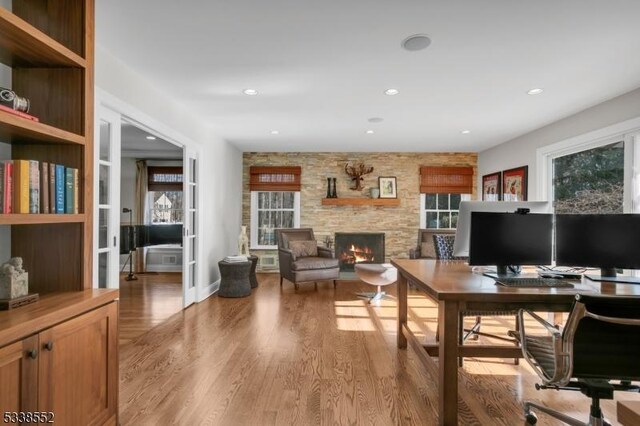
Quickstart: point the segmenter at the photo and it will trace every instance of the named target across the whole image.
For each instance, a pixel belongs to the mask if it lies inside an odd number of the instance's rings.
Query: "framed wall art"
[[[523,166],[517,168],[506,170],[502,172],[503,188],[503,201],[527,201],[528,175],[528,166]]]
[[[502,199],[502,190],[501,175],[500,171],[495,173],[489,174],[482,176],[482,201],[498,201]]]

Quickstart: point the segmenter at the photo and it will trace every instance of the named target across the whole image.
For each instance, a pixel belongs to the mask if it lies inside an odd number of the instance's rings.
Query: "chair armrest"
[[[278,250],[280,255],[285,259],[289,258],[291,263],[297,259],[290,249],[280,248]]]
[[[325,247],[318,247],[318,255],[319,257],[328,258],[333,258],[333,254],[331,250]]]
[[[570,354],[565,352],[563,349],[562,332],[539,316],[530,310],[520,309],[518,313],[518,318],[520,326],[520,341],[523,357],[541,379],[545,385],[558,386],[564,386],[570,379],[571,371]],[[530,341],[527,337],[524,318],[525,313],[542,325],[551,336],[550,347],[547,348],[552,351],[553,355],[552,361],[554,365],[553,374],[548,374],[543,368],[532,352],[540,353],[539,346],[535,352],[534,348],[529,349],[529,343],[535,345],[535,339]]]
[[[409,250],[409,258],[412,259],[417,259],[421,258],[421,247],[419,246]]]
[[[546,321],[542,318],[533,312],[529,310],[524,309],[520,309],[518,313],[521,329],[522,335],[525,335],[524,317],[524,313],[526,313],[534,319],[544,327],[548,332],[554,336],[561,337],[561,332],[553,325]]]

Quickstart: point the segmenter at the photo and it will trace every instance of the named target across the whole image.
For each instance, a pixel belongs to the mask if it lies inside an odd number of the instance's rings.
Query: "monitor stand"
[[[601,268],[601,275],[595,275],[587,274],[583,275],[590,280],[600,282],[624,283],[629,284],[636,284],[640,285],[640,277],[626,276],[618,276],[615,268]]]
[[[483,273],[483,275],[493,279],[504,278],[537,278],[539,274],[521,274],[521,265],[497,265],[496,267],[497,273],[487,272]]]

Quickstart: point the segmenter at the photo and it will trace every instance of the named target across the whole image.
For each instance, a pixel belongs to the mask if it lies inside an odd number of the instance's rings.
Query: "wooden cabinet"
[[[117,302],[114,301],[44,329],[35,334],[0,348],[0,412],[48,412],[53,413],[55,423],[74,426],[115,424],[117,417],[118,380],[117,323],[118,311]]]

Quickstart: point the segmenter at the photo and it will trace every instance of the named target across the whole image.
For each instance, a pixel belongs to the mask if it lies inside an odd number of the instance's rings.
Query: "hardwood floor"
[[[182,273],[149,273],[137,275],[138,281],[125,281],[126,274],[120,274],[120,297],[119,338],[120,344],[127,343],[137,338],[163,322],[173,315],[182,310]]]
[[[260,285],[250,297],[235,299],[212,297],[173,316],[134,341],[121,346],[120,375],[121,425],[329,425],[367,424],[386,425],[402,424],[431,425],[436,424],[437,394],[435,368],[424,369],[413,350],[396,350],[396,300],[386,300],[374,307],[359,299],[353,293],[372,289],[362,283],[341,281],[335,291],[331,282],[301,285],[297,293],[287,281],[280,290],[279,275],[258,275]],[[510,360],[466,360],[461,380],[461,425],[522,425],[521,399],[534,399],[586,420],[588,399],[577,392],[536,391],[534,374],[524,361],[517,367]],[[409,308],[413,329],[433,338],[436,307],[422,295],[412,293]],[[507,317],[483,320],[485,330],[509,326]],[[605,400],[602,407],[611,423],[616,424],[614,403]],[[619,393],[617,399],[638,400],[638,395]],[[559,425],[541,414],[539,425]]]

